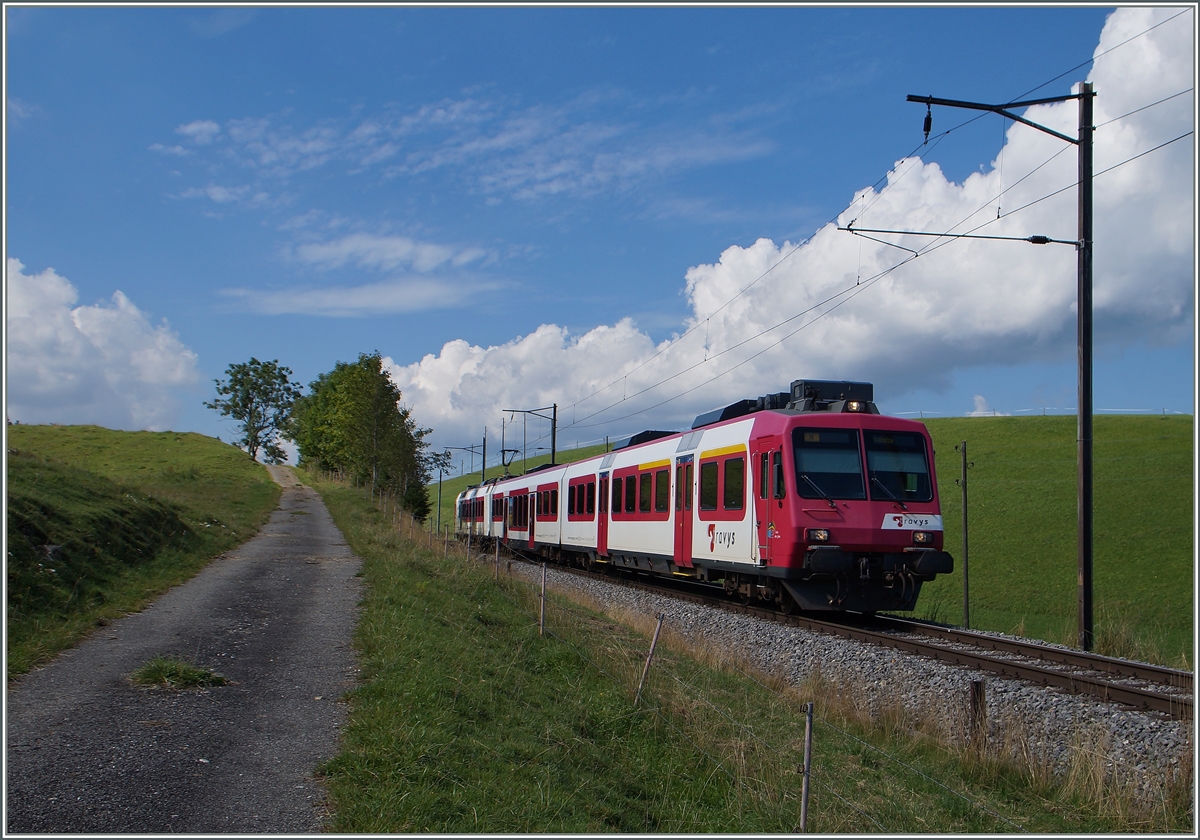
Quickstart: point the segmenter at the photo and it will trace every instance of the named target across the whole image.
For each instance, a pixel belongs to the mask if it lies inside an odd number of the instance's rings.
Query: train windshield
[[[864,430],[868,472],[872,485],[872,497],[877,500],[894,500],[902,502],[927,502],[932,500],[932,491],[924,438],[920,434],[886,431]]]
[[[857,430],[846,430],[811,428],[798,428],[793,431],[794,460],[796,465],[795,480],[798,494],[803,498],[816,498],[861,500],[866,498]]]

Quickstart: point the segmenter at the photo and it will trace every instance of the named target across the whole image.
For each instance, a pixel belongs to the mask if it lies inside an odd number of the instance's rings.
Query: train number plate
[[[880,527],[884,530],[943,530],[943,521],[941,515],[927,514],[886,514]]]

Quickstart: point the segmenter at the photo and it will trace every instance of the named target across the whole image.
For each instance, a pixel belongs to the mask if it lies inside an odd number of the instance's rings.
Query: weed
[[[227,685],[228,681],[226,677],[210,669],[197,667],[178,658],[157,656],[136,670],[129,677],[133,684],[150,688],[185,689]]]

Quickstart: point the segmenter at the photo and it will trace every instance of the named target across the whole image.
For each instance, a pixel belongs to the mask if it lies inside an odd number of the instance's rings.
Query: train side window
[[[637,484],[634,475],[627,476],[625,491],[625,500],[624,509],[626,513],[634,513],[636,509]]]
[[[591,515],[595,513],[596,487],[596,482],[587,482],[586,503],[586,510],[587,514]]]
[[[550,509],[549,512],[551,516],[557,518],[558,514],[558,489],[556,487],[550,491],[549,505]]]
[[[669,510],[670,498],[670,483],[669,481],[670,473],[668,469],[663,469],[656,472],[655,477],[655,512],[665,512]]]
[[[784,479],[784,474],[782,458],[782,451],[775,451],[772,455],[773,497],[776,499],[784,499],[786,494],[786,485]]]
[[[741,458],[731,458],[725,462],[724,472],[723,507],[727,510],[741,510],[744,506],[744,483],[745,461]]]
[[[718,464],[715,462],[701,463],[700,472],[700,510],[716,510],[718,495]]]
[[[760,456],[759,485],[758,492],[760,500],[768,498],[769,477],[770,473],[769,453],[763,452]]]
[[[652,473],[648,471],[640,474],[639,512],[649,513],[651,509],[652,489]]]
[[[623,480],[621,477],[615,477],[612,482],[612,499],[611,510],[613,514],[621,513]]]
[[[569,516],[576,514],[576,488],[571,488],[568,494],[568,508],[567,512]]]

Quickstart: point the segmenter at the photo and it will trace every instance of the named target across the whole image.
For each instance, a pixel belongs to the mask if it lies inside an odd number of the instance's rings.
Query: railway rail
[[[818,632],[879,645],[994,674],[999,677],[1022,680],[1092,697],[1138,710],[1160,713],[1176,720],[1193,719],[1193,673],[1184,671],[903,618],[881,615],[872,617],[840,615],[835,618],[818,618],[808,614],[786,614],[768,608],[738,603],[708,592],[700,592],[682,582],[598,573],[557,565],[559,571],[652,592],[740,614],[748,615]],[[542,563],[542,558],[529,558],[516,549],[512,555],[528,563]]]

